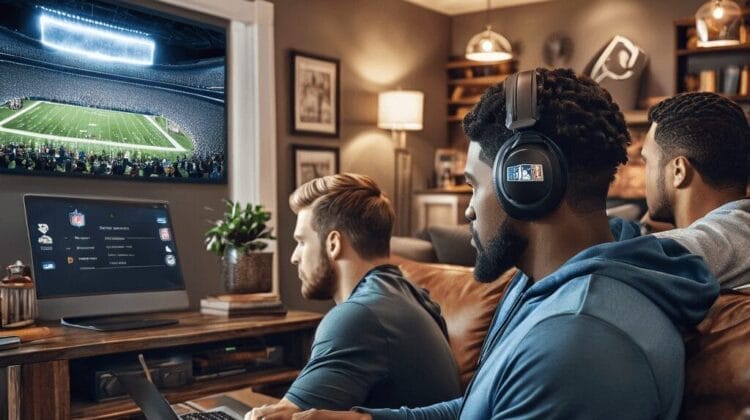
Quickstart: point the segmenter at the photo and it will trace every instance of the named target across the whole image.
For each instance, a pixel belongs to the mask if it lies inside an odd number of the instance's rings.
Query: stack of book
[[[274,293],[254,293],[250,294],[230,294],[214,296],[210,296],[201,300],[201,312],[205,314],[233,316],[238,315],[282,315],[286,314],[286,310],[278,295]]]

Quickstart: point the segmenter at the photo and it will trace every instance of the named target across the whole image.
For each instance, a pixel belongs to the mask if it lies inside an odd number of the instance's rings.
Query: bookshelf
[[[454,125],[460,125],[464,115],[478,102],[483,92],[489,87],[504,81],[507,76],[517,71],[517,63],[514,59],[496,62],[477,62],[453,57],[445,66],[448,80],[447,117],[447,123]]]
[[[750,104],[750,39],[748,35],[750,19],[750,9],[743,8],[743,27],[740,32],[740,44],[731,46],[697,47],[697,36],[695,32],[695,20],[691,18],[679,19],[674,22],[675,30],[675,93],[701,90],[715,92],[726,96],[732,100],[739,103]]]

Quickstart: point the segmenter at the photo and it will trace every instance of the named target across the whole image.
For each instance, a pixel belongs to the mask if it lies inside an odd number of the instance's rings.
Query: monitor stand
[[[61,318],[61,325],[98,331],[117,331],[148,328],[178,324],[178,319],[153,319],[135,316],[98,316],[96,317],[65,317]]]

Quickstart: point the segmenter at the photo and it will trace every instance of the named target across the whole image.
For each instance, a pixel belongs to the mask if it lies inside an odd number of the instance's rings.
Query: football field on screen
[[[191,154],[193,149],[193,142],[188,136],[168,124],[164,117],[128,112],[115,111],[43,101],[26,100],[20,110],[11,110],[6,106],[0,107],[0,145],[9,143],[67,145],[71,148],[128,152],[139,152],[152,155]]]

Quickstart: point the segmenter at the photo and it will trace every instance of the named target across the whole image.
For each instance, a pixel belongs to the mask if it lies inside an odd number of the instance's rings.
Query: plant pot
[[[244,252],[229,246],[226,250],[222,259],[222,277],[227,293],[253,293],[270,292],[272,288],[272,276],[273,252]]]

